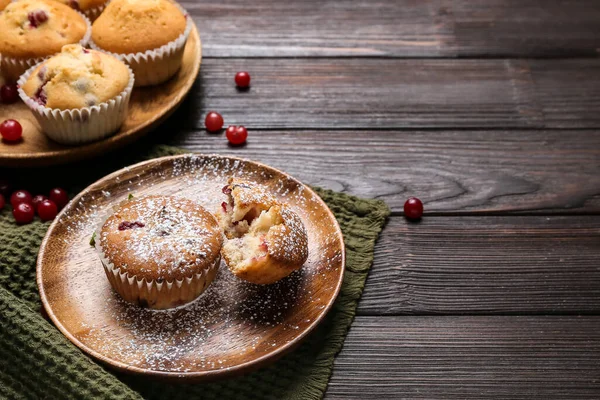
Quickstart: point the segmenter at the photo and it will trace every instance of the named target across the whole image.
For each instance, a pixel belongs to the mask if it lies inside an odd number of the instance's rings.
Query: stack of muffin
[[[64,144],[80,144],[102,139],[117,131],[126,117],[130,95],[134,86],[159,85],[174,76],[181,66],[185,46],[193,24],[184,9],[170,0],[23,0],[0,0],[0,72],[7,81],[17,81],[20,96],[33,113],[44,131],[51,139]]]

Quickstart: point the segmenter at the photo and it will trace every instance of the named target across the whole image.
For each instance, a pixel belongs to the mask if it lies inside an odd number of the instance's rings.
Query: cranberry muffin
[[[188,303],[198,297],[214,279],[220,263],[220,251],[223,239],[217,222],[209,212],[191,200],[168,196],[149,196],[127,201],[103,223],[96,237],[95,246],[99,253],[107,276],[113,288],[127,301],[155,309],[166,309]]]
[[[55,141],[68,144],[84,143],[105,137],[118,129],[126,116],[127,108],[133,84],[134,77],[131,71],[123,62],[112,56],[98,51],[86,49],[78,45],[68,45],[63,48],[62,52],[33,67],[19,79],[19,92],[21,97],[34,113],[45,133]]]
[[[51,0],[21,0],[9,4],[0,15],[0,54],[2,54],[1,68],[4,76],[9,80],[15,80],[29,68],[46,58],[61,51],[62,46],[69,44],[76,44],[87,45],[91,31],[89,20],[81,14],[65,5]]]
[[[12,0],[0,0],[0,11],[4,10],[6,7],[11,1]]]
[[[180,68],[186,42],[192,27],[192,23],[186,12],[177,4],[168,0],[113,0],[93,24],[91,47],[112,53],[129,64],[136,75],[136,86],[146,86],[159,84],[171,78]]]
[[[224,260],[233,274],[242,279],[255,284],[270,284],[281,280],[302,267],[308,257],[308,239],[305,227],[299,216],[286,205],[279,202],[259,185],[231,178],[223,191],[228,197],[228,201],[222,203],[217,215],[221,226],[227,238],[221,252]]]

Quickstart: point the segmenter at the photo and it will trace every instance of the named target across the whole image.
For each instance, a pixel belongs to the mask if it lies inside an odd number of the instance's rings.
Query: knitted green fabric
[[[37,221],[24,227],[15,225],[9,211],[5,209],[0,215],[0,398],[17,399],[49,398],[56,399],[137,399],[141,398],[154,399],[317,399],[322,397],[331,373],[335,355],[339,352],[351,323],[373,259],[374,244],[389,214],[389,208],[381,201],[361,199],[340,193],[314,188],[334,213],[343,231],[347,254],[346,272],[340,295],[324,321],[304,342],[300,347],[271,366],[242,377],[212,383],[188,384],[169,384],[141,377],[125,375],[108,370],[90,360],[57,331],[52,324],[43,318],[35,280],[35,263],[39,246],[49,224]],[[143,158],[149,158],[182,153],[180,149],[160,146],[151,149]],[[89,177],[72,177],[72,191],[77,191],[90,182]],[[106,163],[107,168],[118,168],[114,161]]]

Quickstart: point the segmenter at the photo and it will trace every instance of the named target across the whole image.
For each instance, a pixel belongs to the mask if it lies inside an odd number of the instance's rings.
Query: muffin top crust
[[[67,6],[58,2],[50,0],[22,0],[9,4],[0,15],[0,53],[7,56],[17,58],[30,58],[45,57],[59,52],[64,45],[78,43],[84,38],[88,29],[88,25],[84,17],[74,10]]]

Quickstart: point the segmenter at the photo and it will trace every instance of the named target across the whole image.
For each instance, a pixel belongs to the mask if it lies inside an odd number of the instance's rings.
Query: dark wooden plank
[[[204,116],[210,110],[220,111],[228,124],[242,124],[250,128],[282,129],[287,128],[381,129],[402,128],[567,128],[600,127],[600,59],[554,60],[434,60],[362,59],[353,59],[262,59],[210,59],[203,62],[198,83],[192,93],[194,106],[186,116],[188,128],[203,128]],[[238,92],[232,79],[238,70],[248,70],[252,75],[252,88],[246,92]]]
[[[223,135],[212,135],[201,131],[180,134],[169,138],[171,143],[199,153],[233,154],[263,162],[288,172],[304,182],[366,197],[384,199],[395,212],[400,212],[407,197],[415,194],[425,202],[426,212],[445,213],[535,212],[539,213],[564,212],[600,212],[600,131],[308,131],[262,131],[250,130],[248,144],[242,148],[229,148]],[[171,120],[185,120],[189,104]]]
[[[266,0],[253,1],[231,0],[216,2],[200,2],[188,0],[182,2],[198,24],[204,44],[204,55],[210,57],[366,56],[397,57],[513,56],[597,56],[600,45],[600,4],[595,0],[563,1],[532,0],[520,1],[488,0],[430,0],[328,1],[308,0],[293,2]]]
[[[426,217],[418,224],[409,223],[401,217],[392,217],[376,245],[375,258],[359,308],[359,313],[372,315],[389,314],[501,314],[600,313],[600,216],[565,217],[561,216],[523,216],[519,217]]]
[[[600,395],[600,317],[550,317],[546,316],[524,317],[356,317],[342,351],[336,359],[332,377],[327,390],[326,399],[488,399],[597,399]]]

